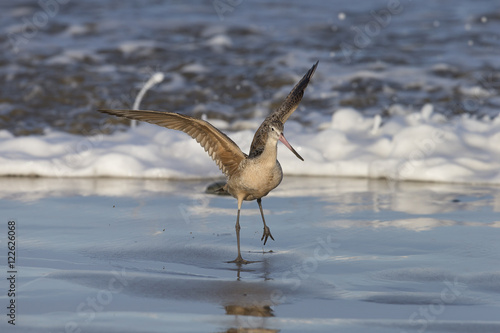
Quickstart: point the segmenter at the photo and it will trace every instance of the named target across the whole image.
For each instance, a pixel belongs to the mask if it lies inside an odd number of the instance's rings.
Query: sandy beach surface
[[[234,231],[236,200],[204,193],[211,180],[187,181],[107,179],[0,178],[0,207],[2,222],[2,255],[7,253],[7,222],[15,221],[16,230],[15,328],[3,317],[0,324],[1,332],[327,332],[500,332],[499,226],[500,192],[499,187],[405,182],[393,183],[382,180],[285,177],[283,184],[263,200],[264,211],[275,240],[261,245],[262,224],[256,202],[244,202],[241,219],[243,257],[257,262],[241,266],[225,262],[237,256]],[[4,293],[0,297],[4,310],[11,298]],[[9,276],[3,259],[3,282]]]

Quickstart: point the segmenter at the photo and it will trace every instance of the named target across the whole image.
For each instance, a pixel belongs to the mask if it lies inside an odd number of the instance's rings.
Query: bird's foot
[[[264,240],[264,245],[265,245],[268,239],[269,236],[274,242],[274,239],[270,231],[269,227],[265,226],[264,229],[263,235],[261,239],[261,241]]]
[[[240,265],[242,264],[247,264],[256,262],[254,261],[250,261],[243,259],[241,255],[238,255],[236,259],[232,261],[228,261],[227,263],[235,263]]]

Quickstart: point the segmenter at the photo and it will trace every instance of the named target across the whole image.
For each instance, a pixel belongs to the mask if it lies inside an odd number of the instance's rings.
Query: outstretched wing
[[[216,163],[222,172],[227,176],[231,175],[237,170],[240,162],[247,157],[236,144],[226,135],[209,123],[205,121],[188,116],[176,113],[142,110],[97,110],[100,112],[122,117],[144,121],[171,129],[182,131],[188,134],[198,142]]]
[[[269,118],[277,118],[284,124],[290,116],[297,108],[304,94],[304,92],[310,81],[318,65],[319,61],[317,61],[308,71],[304,76],[295,86],[288,95],[277,110],[270,115]]]

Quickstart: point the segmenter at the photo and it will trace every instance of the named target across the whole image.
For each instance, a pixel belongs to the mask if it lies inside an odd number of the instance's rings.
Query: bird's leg
[[[240,246],[240,226],[239,222],[241,203],[242,200],[238,200],[238,206],[237,219],[235,227],[236,233],[238,254],[236,259],[232,261],[229,263],[246,264],[250,262],[248,261],[243,259],[241,255]]]
[[[264,240],[264,246],[270,236],[273,241],[274,241],[274,239],[271,233],[269,228],[266,224],[265,220],[261,203],[261,198],[257,199],[257,201],[259,206],[263,222],[264,226],[264,230],[263,235],[261,239],[261,241]]]

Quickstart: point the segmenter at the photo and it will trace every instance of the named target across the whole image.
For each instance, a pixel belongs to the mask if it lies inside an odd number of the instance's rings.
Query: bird
[[[277,146],[279,140],[300,159],[304,160],[289,143],[283,134],[285,122],[297,108],[311,79],[315,72],[319,62],[318,60],[294,87],[276,110],[267,116],[254,135],[249,154],[245,154],[234,141],[207,121],[178,113],[171,112],[144,110],[132,110],[98,109],[99,112],[158,125],[170,129],[182,131],[189,135],[199,143],[215,162],[226,178],[226,184],[220,189],[237,199],[237,214],[235,227],[237,244],[237,258],[227,263],[246,264],[253,262],[242,258],[240,246],[240,213],[242,202],[256,200],[259,207],[263,223],[264,231],[261,239],[266,245],[268,238],[274,239],[266,223],[262,207],[262,198],[279,185],[283,177],[283,172],[277,157]]]

